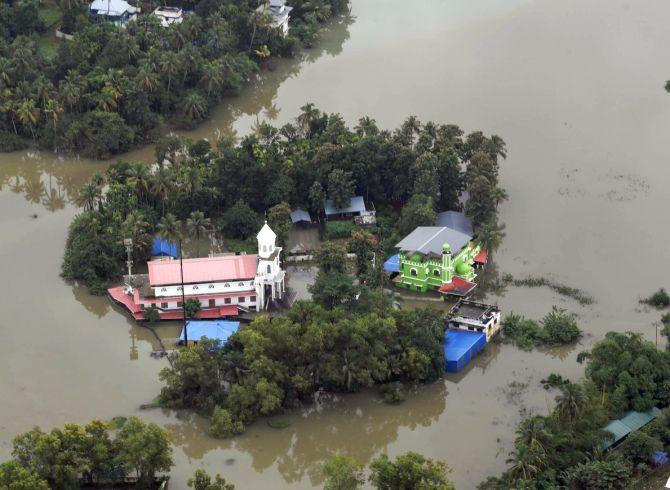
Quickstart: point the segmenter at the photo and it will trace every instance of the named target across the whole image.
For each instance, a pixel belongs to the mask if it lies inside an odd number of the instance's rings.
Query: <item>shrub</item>
[[[327,221],[326,224],[326,238],[330,240],[335,239],[345,238],[349,238],[352,232],[357,228],[355,223],[352,221]]]
[[[554,306],[551,312],[544,317],[541,322],[544,327],[546,342],[553,345],[559,345],[572,343],[578,340],[581,336],[581,332],[576,323],[575,315],[567,312]]]
[[[591,461],[587,463],[582,463],[578,465],[570,472],[571,480],[581,484],[583,488],[594,489],[611,489],[626,488],[629,480],[632,474],[632,467],[628,462],[620,458],[613,458],[608,461]]]
[[[194,317],[201,311],[202,307],[200,301],[194,298],[190,298],[185,301],[185,309],[187,317]]]
[[[648,304],[657,308],[664,308],[670,306],[670,296],[664,288],[660,288],[659,290],[654,293],[649,297],[643,300],[644,303]]]
[[[635,431],[627,437],[621,449],[625,457],[634,465],[636,465],[650,461],[654,452],[662,449],[662,444],[658,439],[640,431]]]
[[[244,426],[242,422],[238,420],[233,420],[233,419],[229,411],[221,407],[217,406],[212,415],[212,423],[208,431],[211,436],[218,438],[224,438],[244,432]]]
[[[512,313],[505,317],[502,323],[503,334],[514,341],[520,348],[528,350],[543,337],[543,331],[540,325],[535,320],[526,319],[522,316]]]
[[[154,323],[158,321],[160,317],[158,310],[156,307],[151,306],[147,308],[143,311],[143,315],[146,321],[150,323]]]
[[[0,152],[9,152],[21,150],[28,148],[29,145],[27,141],[16,135],[12,133],[0,132]]]

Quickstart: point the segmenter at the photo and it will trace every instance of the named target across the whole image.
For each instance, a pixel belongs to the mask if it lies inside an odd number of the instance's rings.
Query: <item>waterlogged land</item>
[[[507,236],[488,274],[510,272],[515,278],[541,277],[585,291],[596,301],[585,306],[550,289],[506,286],[489,291],[487,299],[530,318],[540,318],[555,304],[577,313],[585,335],[574,349],[522,351],[511,345],[493,345],[466,371],[419,390],[398,406],[383,405],[373,393],[321,400],[316,406],[282,416],[293,424],[279,431],[260,421],[239,438],[220,442],[204,435],[207,422],[191,414],[138,410],[160,390],[156,374],[166,362],[149,357],[157,342],[151,333],[132,324],[104,298],[94,298],[58,278],[67,225],[78,210],[71,204],[81,183],[107,164],[60,158],[45,153],[0,155],[0,262],[3,266],[0,360],[0,460],[9,455],[11,437],[38,423],[45,427],[136,413],[169,429],[176,446],[172,485],[179,489],[198,465],[222,474],[243,488],[309,488],[321,484],[320,464],[336,450],[366,461],[383,450],[395,455],[412,449],[447,461],[454,468],[453,479],[459,488],[471,488],[486,476],[501,472],[521,413],[546,410],[551,397],[538,382],[552,371],[574,378],[583,373],[575,355],[609,330],[639,330],[652,340],[658,312],[639,307],[637,301],[663,285],[668,273],[668,231],[658,224],[666,222],[668,169],[666,143],[670,117],[670,100],[662,89],[668,73],[665,50],[670,38],[666,25],[670,6],[660,0],[632,3],[620,1],[504,1],[426,0],[411,5],[394,0],[353,1],[354,23],[337,25],[305,60],[280,62],[261,81],[215,111],[215,118],[190,136],[214,138],[221,133],[245,134],[257,121],[275,117],[278,124],[292,119],[306,101],[314,101],[321,110],[341,113],[350,124],[363,114],[373,115],[382,127],[397,127],[407,114],[502,135],[508,146],[509,158],[501,164],[502,184],[512,197],[500,210]],[[148,147],[126,157],[149,162],[154,151]],[[178,327],[168,326],[160,334],[168,341],[176,336]],[[303,271],[298,280],[310,280]]]

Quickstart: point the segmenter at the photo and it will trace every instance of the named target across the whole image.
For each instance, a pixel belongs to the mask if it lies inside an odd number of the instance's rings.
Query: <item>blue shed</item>
[[[445,370],[448,372],[458,372],[464,368],[486,345],[486,334],[483,332],[476,332],[452,329],[448,329],[445,335],[444,349],[445,357]]]
[[[384,262],[384,270],[389,273],[400,272],[399,255],[397,254],[395,255],[394,255]]]
[[[153,243],[152,256],[156,257],[161,256],[177,258],[179,257],[179,253],[177,243],[173,242],[171,243],[166,239],[159,237],[155,237]]]
[[[189,342],[196,342],[205,337],[209,339],[219,340],[223,343],[240,328],[240,322],[217,320],[215,321],[187,321],[186,324]],[[182,343],[185,338],[185,333],[183,327],[179,338]]]

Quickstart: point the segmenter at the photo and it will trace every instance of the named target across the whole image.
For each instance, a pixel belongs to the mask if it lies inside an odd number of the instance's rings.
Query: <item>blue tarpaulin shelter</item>
[[[216,320],[217,321],[187,321],[186,324],[189,342],[194,341],[196,342],[205,337],[209,339],[219,340],[224,344],[231,335],[237,331],[240,325],[240,322]],[[183,328],[180,335],[180,341],[184,341],[186,335]]]
[[[171,243],[166,239],[159,237],[155,237],[153,243],[152,256],[156,257],[159,256],[169,256],[175,258],[179,258],[179,253],[177,243],[173,242]]]
[[[445,370],[448,372],[458,372],[464,368],[474,357],[479,352],[486,346],[486,334],[483,332],[474,332],[462,330],[448,329],[445,335],[444,351],[445,355]]]
[[[659,466],[667,464],[670,462],[667,452],[655,451],[652,456],[652,460],[654,464],[654,465]]]
[[[400,272],[399,255],[397,254],[395,255],[394,255],[384,262],[384,270],[389,273]]]

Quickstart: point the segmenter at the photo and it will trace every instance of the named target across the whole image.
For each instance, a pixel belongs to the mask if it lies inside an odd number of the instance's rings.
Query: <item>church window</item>
[[[193,288],[193,290],[197,290],[199,289],[198,285],[194,285]]]
[[[267,265],[267,273],[270,274],[271,272],[271,265]]]
[[[214,285],[212,284],[210,284],[209,287],[209,289],[214,289]]]
[[[410,270],[410,275],[416,277],[418,275],[417,270],[418,269],[413,268],[411,269]]]
[[[439,277],[441,276],[441,272],[440,269],[434,269],[433,273],[435,277],[436,276]]]

